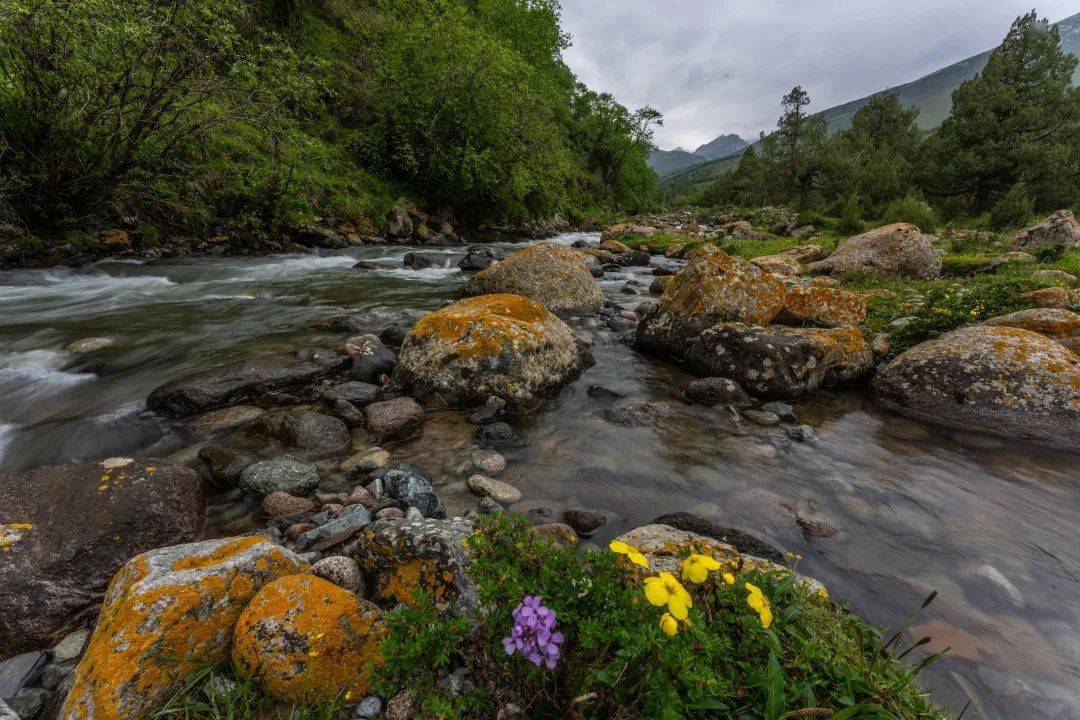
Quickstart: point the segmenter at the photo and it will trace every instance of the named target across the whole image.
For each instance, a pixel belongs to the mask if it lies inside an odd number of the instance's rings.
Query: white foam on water
[[[271,280],[277,279],[294,278],[299,275],[311,274],[331,269],[340,269],[349,268],[356,264],[357,260],[351,256],[345,255],[320,256],[316,255],[285,255],[271,257],[269,262],[257,264],[244,268],[240,274],[224,280],[231,281]]]
[[[0,423],[0,465],[2,465],[4,458],[6,449],[14,430],[15,430],[16,426],[8,424]]]
[[[379,269],[366,271],[367,274],[398,278],[428,284],[436,284],[445,279],[461,272],[457,267],[451,267],[441,268],[431,267],[422,269],[397,268]]]
[[[28,384],[55,388],[66,387],[90,381],[97,377],[92,373],[65,372],[62,367],[70,357],[67,353],[41,349],[23,352],[9,353],[0,353],[0,388],[8,384],[13,390],[25,388]]]

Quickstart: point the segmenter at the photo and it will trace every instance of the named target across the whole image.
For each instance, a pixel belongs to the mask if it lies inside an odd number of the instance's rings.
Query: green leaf
[[[766,692],[765,715],[765,720],[779,720],[786,706],[784,695],[785,679],[783,671],[775,655],[770,653],[766,673],[765,688]]]

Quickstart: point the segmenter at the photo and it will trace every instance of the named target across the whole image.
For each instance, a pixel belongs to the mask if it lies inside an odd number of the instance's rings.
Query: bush
[[[854,195],[850,195],[843,204],[840,214],[840,220],[836,227],[837,232],[847,235],[857,235],[865,231],[866,225],[863,215],[858,196]]]
[[[989,219],[990,226],[998,230],[1013,229],[1023,227],[1029,224],[1034,211],[1034,201],[1027,193],[1025,184],[1021,181],[1013,186],[991,209]]]
[[[887,207],[882,217],[882,224],[890,224],[902,222],[914,224],[923,232],[932,233],[937,229],[939,222],[935,213],[925,201],[913,194],[909,194],[901,199],[893,200]]]
[[[383,646],[388,692],[411,688],[432,717],[496,717],[500,708],[513,702],[529,717],[764,718],[774,720],[816,707],[814,718],[833,708],[836,718],[944,718],[928,706],[914,684],[915,672],[890,657],[874,630],[807,587],[791,572],[769,573],[732,567],[698,565],[700,585],[683,578],[693,601],[685,623],[674,618],[685,608],[679,584],[666,608],[651,605],[665,591],[662,584],[644,595],[643,574],[624,553],[587,551],[579,558],[575,549],[547,546],[517,518],[494,516],[469,541],[475,558],[471,570],[481,610],[471,624],[441,616],[429,599],[389,614],[390,632]],[[516,653],[509,656],[502,642],[515,622],[514,611],[525,596],[538,596],[553,613],[563,637],[554,669],[534,665]],[[475,689],[454,696],[438,680],[456,667],[468,667]]]

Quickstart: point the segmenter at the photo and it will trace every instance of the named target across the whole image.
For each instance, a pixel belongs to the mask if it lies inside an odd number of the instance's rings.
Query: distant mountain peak
[[[693,153],[708,159],[715,159],[731,155],[745,148],[749,143],[736,134],[727,134],[719,137],[697,148]]]
[[[702,145],[692,152],[686,150],[680,146],[670,150],[654,149],[650,155],[649,164],[655,172],[662,177],[676,171],[701,163],[735,154],[746,148],[750,144],[735,134],[728,134],[716,138],[708,143]]]

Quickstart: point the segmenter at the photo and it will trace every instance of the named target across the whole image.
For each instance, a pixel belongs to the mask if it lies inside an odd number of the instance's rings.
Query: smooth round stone
[[[759,410],[746,410],[741,414],[748,420],[756,424],[763,426],[775,426],[780,424],[780,418],[776,413]]]
[[[793,440],[800,442],[812,442],[817,440],[818,436],[811,426],[807,425],[799,425],[794,427],[790,427],[786,429],[787,436]]]
[[[113,339],[104,337],[92,337],[80,339],[71,343],[66,348],[67,352],[74,354],[89,354],[113,347],[117,344]]]
[[[382,711],[382,701],[377,696],[368,696],[361,701],[357,707],[356,716],[363,719],[370,720],[378,717]]]
[[[792,406],[786,403],[779,401],[772,401],[762,405],[760,409],[764,412],[770,412],[778,416],[781,420],[789,422],[797,422],[797,417]]]
[[[373,447],[357,453],[342,461],[339,467],[343,471],[348,473],[359,474],[376,470],[389,464],[392,460],[390,453],[379,447]]]
[[[261,508],[263,515],[269,518],[276,518],[302,514],[310,512],[315,509],[315,503],[310,499],[294,496],[284,492],[276,491],[266,496],[262,501]]]
[[[466,485],[470,491],[477,495],[484,496],[503,504],[514,503],[522,499],[523,495],[520,490],[510,484],[481,475],[476,474],[469,477],[466,481]]]
[[[188,432],[197,435],[218,433],[244,425],[257,419],[265,414],[265,410],[254,406],[246,405],[239,405],[210,412],[189,423],[186,428]]]
[[[604,525],[607,521],[607,517],[600,513],[591,511],[574,509],[569,509],[563,512],[563,521],[578,533],[587,537]]]
[[[246,468],[241,475],[240,486],[244,491],[253,494],[266,495],[276,491],[297,495],[305,494],[316,489],[319,482],[318,468],[313,464],[287,456],[283,456],[255,463]]]
[[[471,457],[472,465],[482,473],[493,475],[500,473],[505,470],[507,464],[505,458],[499,453],[495,451],[479,449],[472,452]]]
[[[331,556],[321,559],[312,566],[310,572],[314,575],[324,579],[344,589],[357,593],[362,592],[364,581],[362,573],[356,561],[351,558],[343,556]]]

